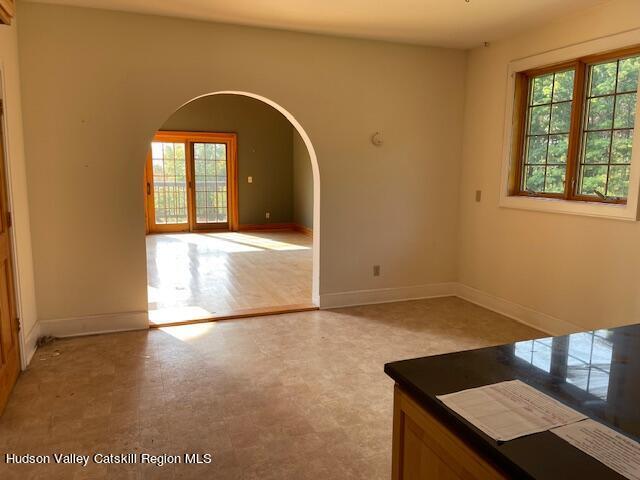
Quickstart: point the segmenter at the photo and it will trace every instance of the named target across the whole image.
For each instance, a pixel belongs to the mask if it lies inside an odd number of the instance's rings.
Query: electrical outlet
[[[270,212],[266,212],[265,214],[265,218],[268,219],[270,219]]]
[[[373,265],[373,276],[380,276],[380,265]]]
[[[253,178],[252,176],[248,176],[247,180],[249,184],[252,184],[253,182]]]
[[[476,190],[475,195],[475,201],[477,202],[481,202],[482,195],[482,191],[480,190]]]

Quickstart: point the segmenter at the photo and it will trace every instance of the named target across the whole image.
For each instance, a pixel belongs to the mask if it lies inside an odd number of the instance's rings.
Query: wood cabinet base
[[[470,448],[450,430],[420,406],[396,385],[394,392],[394,416],[393,423],[392,480],[488,480],[508,478]]]

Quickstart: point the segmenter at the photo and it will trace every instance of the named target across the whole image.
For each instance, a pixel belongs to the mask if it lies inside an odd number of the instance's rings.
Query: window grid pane
[[[227,164],[226,143],[204,143],[194,143],[195,184],[196,206],[196,223],[224,223],[228,222],[227,201]]]
[[[152,156],[155,224],[182,224],[187,223],[187,188],[185,147],[184,143],[160,142],[152,142],[151,148]]]
[[[547,193],[560,194],[564,192],[565,185],[569,135],[575,74],[575,70],[568,70],[533,77],[530,83],[528,100],[524,158],[523,167],[522,189],[531,193]]]
[[[631,157],[631,153],[634,130],[640,57],[637,56],[589,66],[587,95],[585,101],[585,111],[580,154],[578,193],[582,195],[598,197],[606,199],[623,199],[627,198]]]

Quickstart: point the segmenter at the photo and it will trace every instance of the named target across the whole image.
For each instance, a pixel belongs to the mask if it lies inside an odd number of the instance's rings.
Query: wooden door
[[[187,142],[182,139],[157,136],[152,143],[147,162],[148,223],[150,232],[178,232],[190,230],[189,210],[190,197],[188,193],[189,185],[188,177]]]
[[[238,226],[236,134],[227,133],[178,132],[161,131],[155,136],[148,156],[146,169],[147,221],[147,233],[227,230],[236,231]]]
[[[8,208],[8,201],[6,183],[6,173],[4,157],[4,142],[2,136],[2,130],[0,127],[0,415],[3,410],[20,371],[20,354],[18,338],[18,321],[16,313],[14,290],[10,231],[11,226]]]
[[[232,204],[229,200],[229,195],[232,191],[230,177],[234,170],[231,158],[234,154],[235,149],[230,137],[222,135],[217,139],[213,138],[209,141],[190,141],[190,149],[192,180],[192,230],[230,230],[232,211]]]
[[[12,21],[15,15],[15,0],[0,0],[0,24],[11,25]]]

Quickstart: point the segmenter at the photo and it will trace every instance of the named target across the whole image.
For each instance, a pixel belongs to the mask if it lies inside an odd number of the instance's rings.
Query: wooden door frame
[[[18,315],[19,306],[17,292],[18,288],[15,283],[16,277],[15,267],[16,263],[14,243],[15,243],[12,216],[12,202],[7,159],[7,138],[5,125],[6,119],[4,111],[4,102],[0,99],[0,201],[4,206],[4,210],[0,207],[0,225],[6,234],[7,244],[7,297],[9,314],[10,330],[16,351],[15,357],[11,356],[4,361],[4,367],[8,376],[0,378],[0,391],[7,389],[8,395],[5,399],[0,395],[0,415],[2,413],[21,370],[26,367],[26,360],[23,353],[24,336],[21,330],[21,322]],[[9,353],[0,348],[2,356]]]
[[[195,188],[190,188],[191,202],[192,207],[190,211],[191,216],[190,221],[191,231],[196,231],[200,232],[224,230],[233,231],[238,231],[238,185],[237,162],[237,134],[233,133],[201,132],[171,132],[171,135],[188,135],[187,150],[187,155],[192,181],[195,181],[195,161],[193,157],[193,143],[217,143],[226,145],[227,159],[227,210],[228,216],[226,226],[211,224],[198,224],[196,221],[196,193]]]
[[[188,216],[187,223],[181,224],[156,224],[155,218],[153,178],[152,157],[151,147],[148,151],[145,165],[146,214],[148,225],[147,229],[149,233],[165,233],[188,232],[191,230],[191,221],[189,217],[191,212],[190,177],[190,160],[187,153],[188,147],[188,142],[184,136],[170,135],[163,132],[157,132],[152,141],[155,142],[164,142],[185,143],[185,162],[187,186],[187,212]]]
[[[238,176],[237,133],[182,131],[158,131],[154,137],[153,141],[184,143],[187,178],[187,191],[188,223],[176,225],[155,225],[155,216],[153,190],[153,179],[151,149],[149,149],[145,166],[145,209],[148,233],[188,232],[237,231],[239,219],[238,212]],[[209,143],[224,143],[227,147],[227,201],[228,223],[223,226],[197,224],[195,216],[195,189],[193,183],[194,173],[193,144],[198,142]]]

